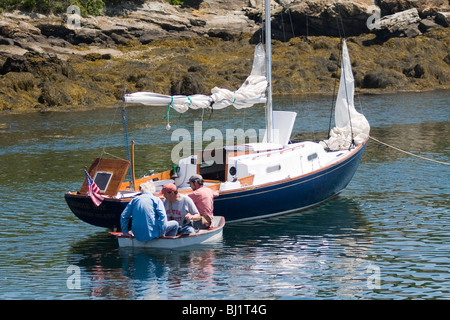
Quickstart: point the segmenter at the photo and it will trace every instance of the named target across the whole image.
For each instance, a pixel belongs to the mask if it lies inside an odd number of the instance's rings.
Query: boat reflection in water
[[[193,296],[192,285],[198,281],[205,285],[214,285],[214,276],[216,272],[214,266],[217,254],[222,252],[223,246],[221,241],[211,244],[195,245],[183,248],[183,250],[155,249],[132,247],[119,248],[116,238],[105,233],[99,233],[86,240],[81,241],[73,245],[70,256],[71,256],[70,264],[76,265],[82,268],[81,272],[84,276],[82,280],[82,288],[87,290],[86,294],[92,297],[98,297],[112,299],[164,299]],[[182,287],[189,291],[185,292]]]

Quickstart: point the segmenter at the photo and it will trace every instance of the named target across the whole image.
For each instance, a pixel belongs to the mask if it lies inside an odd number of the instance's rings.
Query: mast
[[[268,84],[267,87],[266,117],[266,135],[268,144],[273,142],[273,121],[272,98],[272,68],[271,57],[271,19],[270,4],[270,0],[265,0],[265,27],[266,31],[265,35],[266,47],[266,76]]]

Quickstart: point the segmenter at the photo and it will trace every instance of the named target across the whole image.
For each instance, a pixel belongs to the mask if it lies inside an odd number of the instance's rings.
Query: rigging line
[[[331,127],[333,111],[335,110],[336,104],[336,88],[338,79],[336,77],[333,90],[333,93],[332,106],[331,106],[329,123],[328,138],[326,139],[330,139]],[[341,61],[343,47],[342,46],[342,38],[339,21],[339,14],[336,18],[337,27],[339,35],[340,41],[339,45],[340,49],[339,48],[338,64],[341,68],[341,73],[343,72],[341,64],[342,64],[342,59]]]
[[[425,160],[441,164],[446,165],[450,165],[450,163],[445,162],[432,159],[428,158],[406,151],[394,146],[388,144],[377,139],[372,136],[368,136],[371,137],[369,138],[383,145],[391,148],[400,152]]]
[[[360,94],[357,94],[356,97],[358,97],[359,105],[360,112],[364,114],[364,110],[362,101],[361,100]]]
[[[294,27],[292,19],[291,10],[291,8],[288,8],[289,12],[288,10],[288,14],[290,22],[291,30],[292,34],[292,38],[295,38],[295,34]]]
[[[351,142],[353,146],[355,144],[354,141],[353,129],[350,111],[349,98],[346,78],[345,69],[342,65],[341,70],[342,74],[343,72],[343,78],[344,82],[345,92],[347,103],[347,107],[349,120],[351,135]],[[345,31],[343,22],[339,7],[338,8],[338,14],[336,17],[338,26],[338,30],[341,41],[342,49],[342,53],[343,51],[343,43],[342,39],[346,40],[345,39]],[[340,30],[342,27],[342,35],[341,37],[341,32]],[[343,62],[343,57],[342,60]]]
[[[346,38],[344,26],[342,16],[341,11],[339,7],[337,7],[337,14],[336,18],[338,27],[339,37],[344,39]],[[342,30],[342,36],[341,33],[341,28]]]
[[[287,16],[288,15],[291,32],[292,33],[289,37],[289,41],[294,38],[296,37],[294,26],[292,18],[292,11],[290,7],[286,9]],[[315,132],[311,115],[311,110],[308,110],[310,115],[309,117],[312,133],[312,138],[314,142],[315,140]],[[285,42],[286,40],[286,33],[287,33],[284,27],[284,20],[283,23],[283,34],[285,38]],[[290,102],[292,106],[295,106],[294,99],[292,95],[290,101]],[[309,98],[306,103],[309,105]],[[301,58],[299,53],[299,59]],[[307,15],[306,18],[307,20]]]
[[[345,70],[345,66],[343,66],[341,72],[343,73],[343,77],[345,90],[347,105],[348,114],[350,127],[351,135],[351,142],[354,146],[354,140],[353,129],[351,116],[350,109],[349,96],[348,92],[346,75]]]
[[[104,153],[106,153],[105,150],[106,147],[105,147],[107,139],[108,139],[111,133],[112,128],[113,124],[114,124],[118,109],[120,108],[120,105],[118,105],[115,109],[114,114],[110,123],[108,131],[105,139],[103,143],[103,146],[102,151],[99,157],[100,159],[102,158]]]
[[[305,82],[307,83],[306,104],[305,110],[308,112],[308,117],[311,130],[311,135],[312,141],[316,141],[316,137],[314,123],[312,115],[312,102],[310,94],[309,94],[312,90],[311,91],[311,86],[309,81]],[[305,16],[306,33],[306,37],[305,41],[309,44],[310,44],[309,40],[309,21],[307,13]],[[292,29],[294,33],[294,31],[293,26],[292,24]],[[292,18],[291,21],[292,23]]]
[[[308,42],[309,32],[309,23],[308,16],[306,13],[305,17],[306,25],[306,39]]]
[[[115,111],[109,127],[107,135],[103,143],[103,147],[101,152],[99,158],[101,160],[102,159],[104,154],[112,156],[114,156],[105,151],[106,147],[105,148],[106,142],[106,140],[109,138],[111,131],[113,125],[116,117],[117,111],[120,107],[119,104],[115,109]],[[98,171],[98,168],[100,164],[100,161],[96,165],[95,170],[96,171]]]
[[[336,102],[336,89],[338,81],[338,77],[336,77],[334,83],[332,100],[331,105],[330,116],[329,121],[328,138],[326,139],[330,139],[330,137],[332,122],[333,111],[335,110]],[[341,66],[342,60],[342,40],[338,46],[341,48],[339,48],[338,61],[338,66]]]
[[[261,13],[259,17],[260,17],[260,21],[261,26],[259,34],[259,43],[264,43],[264,27],[265,29],[264,20],[264,4],[262,0],[261,2],[261,7],[258,9],[262,10],[259,12]],[[256,22],[256,19],[255,20]]]
[[[127,160],[123,158],[112,154],[106,151],[105,150],[104,148],[102,153],[117,159],[123,160]]]

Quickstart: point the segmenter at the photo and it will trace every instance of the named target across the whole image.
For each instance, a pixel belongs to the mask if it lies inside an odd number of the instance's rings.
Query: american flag
[[[105,197],[100,194],[100,190],[99,188],[90,176],[88,172],[85,170],[88,187],[88,193],[92,200],[95,206],[99,206],[102,202]]]

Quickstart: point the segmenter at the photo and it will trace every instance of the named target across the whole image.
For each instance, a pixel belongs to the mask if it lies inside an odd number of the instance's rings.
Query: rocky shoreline
[[[75,109],[112,106],[120,103],[124,92],[151,91],[167,94],[209,93],[212,86],[218,86],[232,89],[240,86],[251,70],[254,43],[261,37],[261,0],[240,0],[222,1],[202,0],[189,7],[174,7],[165,2],[151,1],[137,5],[126,3],[119,7],[108,8],[103,16],[80,18],[74,29],[74,15],[57,16],[18,12],[4,12],[0,14],[0,112],[19,112]],[[323,0],[319,1],[282,0],[273,2],[273,94],[331,93],[339,74],[339,34],[346,34],[358,92],[371,93],[405,91],[418,91],[450,88],[450,9],[447,1],[378,0],[380,19],[370,10],[374,3],[368,0],[350,1]],[[375,28],[369,29],[367,22],[372,18]]]

